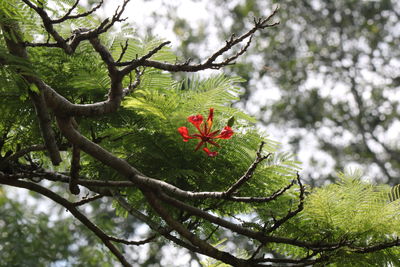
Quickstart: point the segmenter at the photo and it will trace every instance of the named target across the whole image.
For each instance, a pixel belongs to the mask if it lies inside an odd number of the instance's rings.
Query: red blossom
[[[218,152],[216,151],[213,152],[211,151],[206,147],[205,148],[204,146],[203,151],[205,151],[209,157],[213,157],[218,155]]]
[[[189,141],[187,140],[194,138],[190,136],[188,131],[187,127],[181,127],[179,128],[178,129],[179,133],[181,134],[184,139],[182,140],[185,142]]]
[[[230,139],[233,134],[234,134],[233,130],[229,126],[225,126],[224,128],[218,136],[216,136],[216,138],[225,139]]]
[[[221,132],[220,130],[212,131],[214,109],[210,108],[208,117],[206,122],[204,122],[203,116],[199,114],[188,117],[188,121],[195,126],[199,133],[194,134],[190,135],[187,127],[179,127],[178,130],[182,137],[184,142],[188,142],[189,139],[196,139],[200,140],[195,149],[195,152],[203,146],[203,150],[208,156],[212,157],[217,156],[218,152],[214,151],[210,151],[207,147],[207,143],[213,145],[217,147],[221,146],[212,140],[217,139],[230,139],[234,133],[230,126],[225,126]]]

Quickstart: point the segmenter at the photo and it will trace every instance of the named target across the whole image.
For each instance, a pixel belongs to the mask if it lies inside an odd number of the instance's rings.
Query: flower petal
[[[186,142],[190,139],[193,139],[193,137],[189,135],[189,132],[187,127],[180,127],[179,126],[178,131],[181,135],[183,137],[183,141]]]
[[[215,138],[215,137],[220,131],[221,130],[217,130],[215,131],[214,131],[208,134],[209,137],[211,138]]]
[[[234,133],[232,129],[230,128],[232,127],[226,126],[224,128],[219,135],[214,138],[226,139],[230,139]]]
[[[218,155],[218,152],[216,151],[212,152],[214,151],[210,151],[207,147],[204,147],[203,150],[209,157],[214,157]]]
[[[207,118],[207,124],[205,126],[205,130],[206,134],[210,134],[209,133],[212,127],[213,121],[213,116],[214,110],[215,109],[211,108],[209,110],[208,120]]]
[[[213,117],[214,109],[212,108],[211,107],[209,111],[209,115],[207,121],[208,123],[208,121],[212,122],[213,121]]]
[[[189,116],[188,119],[188,121],[194,125],[195,127],[199,129],[199,127],[203,122],[203,116],[199,114],[197,115]]]
[[[196,152],[204,143],[204,141],[200,141],[197,145],[195,149]]]

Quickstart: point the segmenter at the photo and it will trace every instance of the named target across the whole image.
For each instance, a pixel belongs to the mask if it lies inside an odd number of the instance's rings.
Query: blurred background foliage
[[[309,183],[319,185],[334,180],[335,172],[348,167],[358,167],[364,170],[372,181],[396,184],[400,173],[400,147],[398,141],[400,137],[399,105],[400,67],[400,2],[395,0],[363,1],[341,0],[337,1],[307,0],[269,1],[246,0],[236,1],[214,0],[193,1],[194,8],[200,6],[206,11],[207,17],[192,19],[189,11],[179,11],[183,1],[144,1],[148,3],[156,2],[163,6],[162,10],[157,10],[143,23],[137,20],[138,32],[145,34],[167,36],[171,30],[176,38],[176,52],[181,58],[204,59],[212,49],[222,43],[233,33],[240,34],[251,26],[253,17],[268,16],[276,5],[280,7],[276,20],[280,20],[280,25],[258,34],[248,52],[233,66],[225,68],[224,72],[243,77],[246,81],[241,84],[244,93],[238,105],[258,118],[262,127],[277,140],[281,141],[297,154],[298,160],[303,162],[303,173]],[[195,12],[202,14],[200,9]]]

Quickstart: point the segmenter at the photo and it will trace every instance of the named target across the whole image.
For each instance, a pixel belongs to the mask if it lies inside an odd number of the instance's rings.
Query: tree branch
[[[52,19],[51,22],[52,24],[56,24],[61,23],[67,20],[81,18],[81,17],[85,17],[93,13],[94,12],[103,5],[104,0],[100,0],[99,4],[94,7],[90,10],[86,12],[80,14],[74,15],[70,15],[72,11],[76,8],[79,3],[80,0],[76,0],[76,1],[66,13],[65,15],[58,19]]]
[[[33,145],[24,149],[22,149],[7,157],[6,157],[1,161],[0,162],[0,170],[4,168],[8,163],[16,160],[21,157],[22,157],[27,154],[34,151],[41,151],[46,150],[46,147],[43,145],[39,145],[39,144],[37,145]]]
[[[299,199],[299,203],[297,208],[293,211],[289,211],[286,216],[275,222],[273,226],[266,231],[268,233],[270,233],[274,231],[287,221],[296,215],[303,210],[304,206],[304,201],[305,195],[304,197],[305,192],[305,188],[302,184],[299,174],[297,172],[297,182],[299,186],[300,190]]]
[[[86,198],[85,198],[80,201],[72,203],[73,205],[77,207],[77,206],[81,206],[96,200],[99,199],[103,198],[105,196],[101,194],[98,194],[94,196],[89,198],[90,197]]]
[[[171,230],[161,226],[157,223],[152,221],[150,218],[139,211],[135,209],[123,198],[119,195],[114,195],[114,197],[118,202],[129,214],[147,224],[150,228],[166,238],[166,239],[170,240],[176,244],[189,250],[195,252],[199,252],[198,248],[178,238],[170,234]]]
[[[72,215],[82,223],[98,237],[109,249],[117,258],[123,266],[130,267],[132,266],[125,258],[122,254],[112,243],[110,237],[94,224],[82,213],[77,209],[75,205],[62,197],[46,188],[34,183],[17,180],[8,179],[0,176],[0,183],[16,187],[23,188],[36,192],[50,199],[66,208]]]
[[[252,39],[252,36],[259,30],[278,25],[279,22],[268,24],[268,23],[277,12],[278,6],[272,13],[271,15],[264,19],[254,19],[254,26],[249,31],[238,37],[232,35],[230,39],[226,41],[225,45],[217,51],[212,54],[209,58],[202,63],[194,65],[190,65],[188,60],[182,64],[173,64],[156,61],[148,60],[152,54],[150,53],[140,59],[124,62],[116,63],[117,66],[127,66],[121,71],[125,75],[134,69],[140,66],[151,67],[172,72],[195,72],[208,69],[218,69],[230,64],[246,51],[250,44]],[[217,59],[238,44],[239,44],[247,38],[249,38],[249,40],[241,50],[235,54],[220,62],[215,62]],[[168,42],[164,42],[160,47],[164,46]]]
[[[226,196],[229,196],[233,194],[246,182],[251,178],[259,163],[268,158],[271,154],[269,153],[268,155],[264,156],[261,155],[262,149],[265,143],[263,142],[262,142],[257,152],[256,157],[256,158],[252,164],[248,169],[244,175],[234,184],[225,192]]]
[[[79,185],[78,187],[77,181],[79,178],[79,172],[81,167],[80,162],[80,150],[79,146],[75,145],[72,145],[72,155],[71,159],[70,176],[69,189],[72,194],[78,195],[80,192]],[[70,120],[72,121],[76,130],[78,130],[78,125],[75,119]]]
[[[50,115],[47,109],[47,105],[44,98],[42,90],[37,94],[29,89],[28,90],[28,94],[34,105],[39,122],[39,124],[46,148],[49,153],[49,156],[53,164],[54,165],[58,165],[62,160],[55,139],[54,133],[51,126],[51,120]],[[6,33],[4,36],[7,47],[10,53],[15,56],[22,58],[27,59],[28,57],[26,50],[22,44],[21,34],[17,23],[13,23],[13,25],[1,25],[2,30]],[[30,84],[35,84],[32,76],[26,75],[20,75]],[[10,36],[15,36],[15,38],[10,38]]]
[[[153,192],[144,191],[144,196],[145,194],[147,200],[152,207],[163,219],[171,228],[175,230],[181,235],[191,242],[194,246],[198,247],[201,253],[222,261],[226,263],[232,264],[233,266],[244,267],[248,266],[245,260],[237,258],[226,252],[221,251],[210,245],[206,241],[202,240],[192,233],[187,229],[180,223],[174,219],[172,217],[167,210],[165,210],[163,206]]]
[[[69,189],[72,194],[79,195],[80,191],[78,184],[79,175],[79,171],[81,167],[80,164],[80,150],[78,146],[74,145],[72,147],[72,154],[71,163],[70,174]]]

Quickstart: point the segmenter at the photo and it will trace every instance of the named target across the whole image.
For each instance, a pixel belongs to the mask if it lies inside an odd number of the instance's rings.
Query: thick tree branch
[[[81,192],[80,191],[78,184],[79,174],[80,167],[81,169],[80,162],[80,150],[78,146],[74,145],[72,147],[72,155],[71,162],[70,175],[69,188],[71,193],[77,195]]]
[[[352,248],[354,252],[363,254],[365,253],[369,253],[378,251],[389,248],[393,247],[397,247],[400,246],[400,239],[398,236],[396,239],[390,242],[387,242],[369,246],[365,247],[350,247]]]
[[[175,207],[180,210],[183,210],[193,215],[204,219],[212,223],[220,226],[230,230],[237,233],[259,241],[259,242],[266,243],[272,242],[292,245],[309,249],[317,249],[326,250],[331,248],[335,248],[339,245],[343,246],[346,245],[342,242],[338,243],[332,243],[316,242],[314,243],[301,241],[297,239],[292,239],[283,237],[279,237],[267,235],[262,231],[254,231],[218,217],[202,210],[196,207],[191,206],[185,203],[174,198],[170,197],[164,193],[158,191],[157,197],[164,202]]]
[[[72,155],[71,159],[70,176],[69,189],[72,194],[79,195],[80,191],[77,181],[79,178],[79,172],[81,168],[80,161],[80,150],[79,146],[75,145],[72,145]],[[76,130],[78,130],[78,125],[75,119],[70,120],[72,121]]]
[[[62,160],[55,139],[54,133],[51,126],[51,118],[49,113],[47,109],[47,105],[44,98],[42,90],[37,94],[33,92],[28,89],[28,94],[34,105],[39,122],[39,124],[46,148],[49,153],[49,156],[53,164],[54,165],[58,165]],[[4,36],[7,47],[10,53],[15,56],[26,59],[29,58],[26,51],[22,44],[21,36],[18,24],[14,23],[11,25],[1,25],[2,30],[6,33]],[[21,75],[29,84],[34,84],[33,77],[28,75]],[[9,38],[11,36],[15,36],[15,39]]]
[[[198,247],[201,253],[230,264],[234,266],[243,267],[249,266],[248,265],[245,260],[237,258],[226,252],[221,251],[212,246],[205,241],[199,238],[191,232],[183,225],[176,220],[172,218],[172,217],[167,210],[165,210],[163,206],[154,193],[150,192],[144,191],[144,196],[145,194],[147,200],[155,211],[160,215],[169,226],[192,243],[194,246]]]
[[[264,198],[253,198],[227,197],[225,192],[194,192],[186,191],[160,180],[148,177],[144,175],[134,168],[126,161],[115,156],[109,152],[80,134],[72,125],[71,119],[58,117],[57,120],[59,127],[62,132],[71,143],[80,147],[84,151],[104,164],[111,167],[119,172],[135,185],[139,188],[143,186],[147,187],[150,186],[151,188],[164,190],[170,194],[180,197],[191,199],[206,199],[208,198],[223,199],[248,202],[252,200],[255,202],[266,202],[274,199],[280,195],[278,190],[277,196],[272,195],[272,196]],[[266,156],[262,157],[260,158],[265,158]]]
[[[165,237],[166,239],[170,240],[176,244],[189,250],[190,251],[195,252],[199,252],[198,248],[170,234],[171,230],[158,224],[158,223],[152,221],[150,218],[139,211],[133,208],[124,198],[119,195],[114,195],[114,197],[118,202],[129,214],[145,223],[154,231]]]
[[[61,157],[55,138],[54,132],[51,125],[51,120],[50,115],[47,109],[47,106],[42,93],[38,95],[36,93],[29,91],[28,93],[34,104],[40,127],[42,136],[47,150],[49,152],[49,156],[54,166],[55,165],[59,165],[62,161]]]

